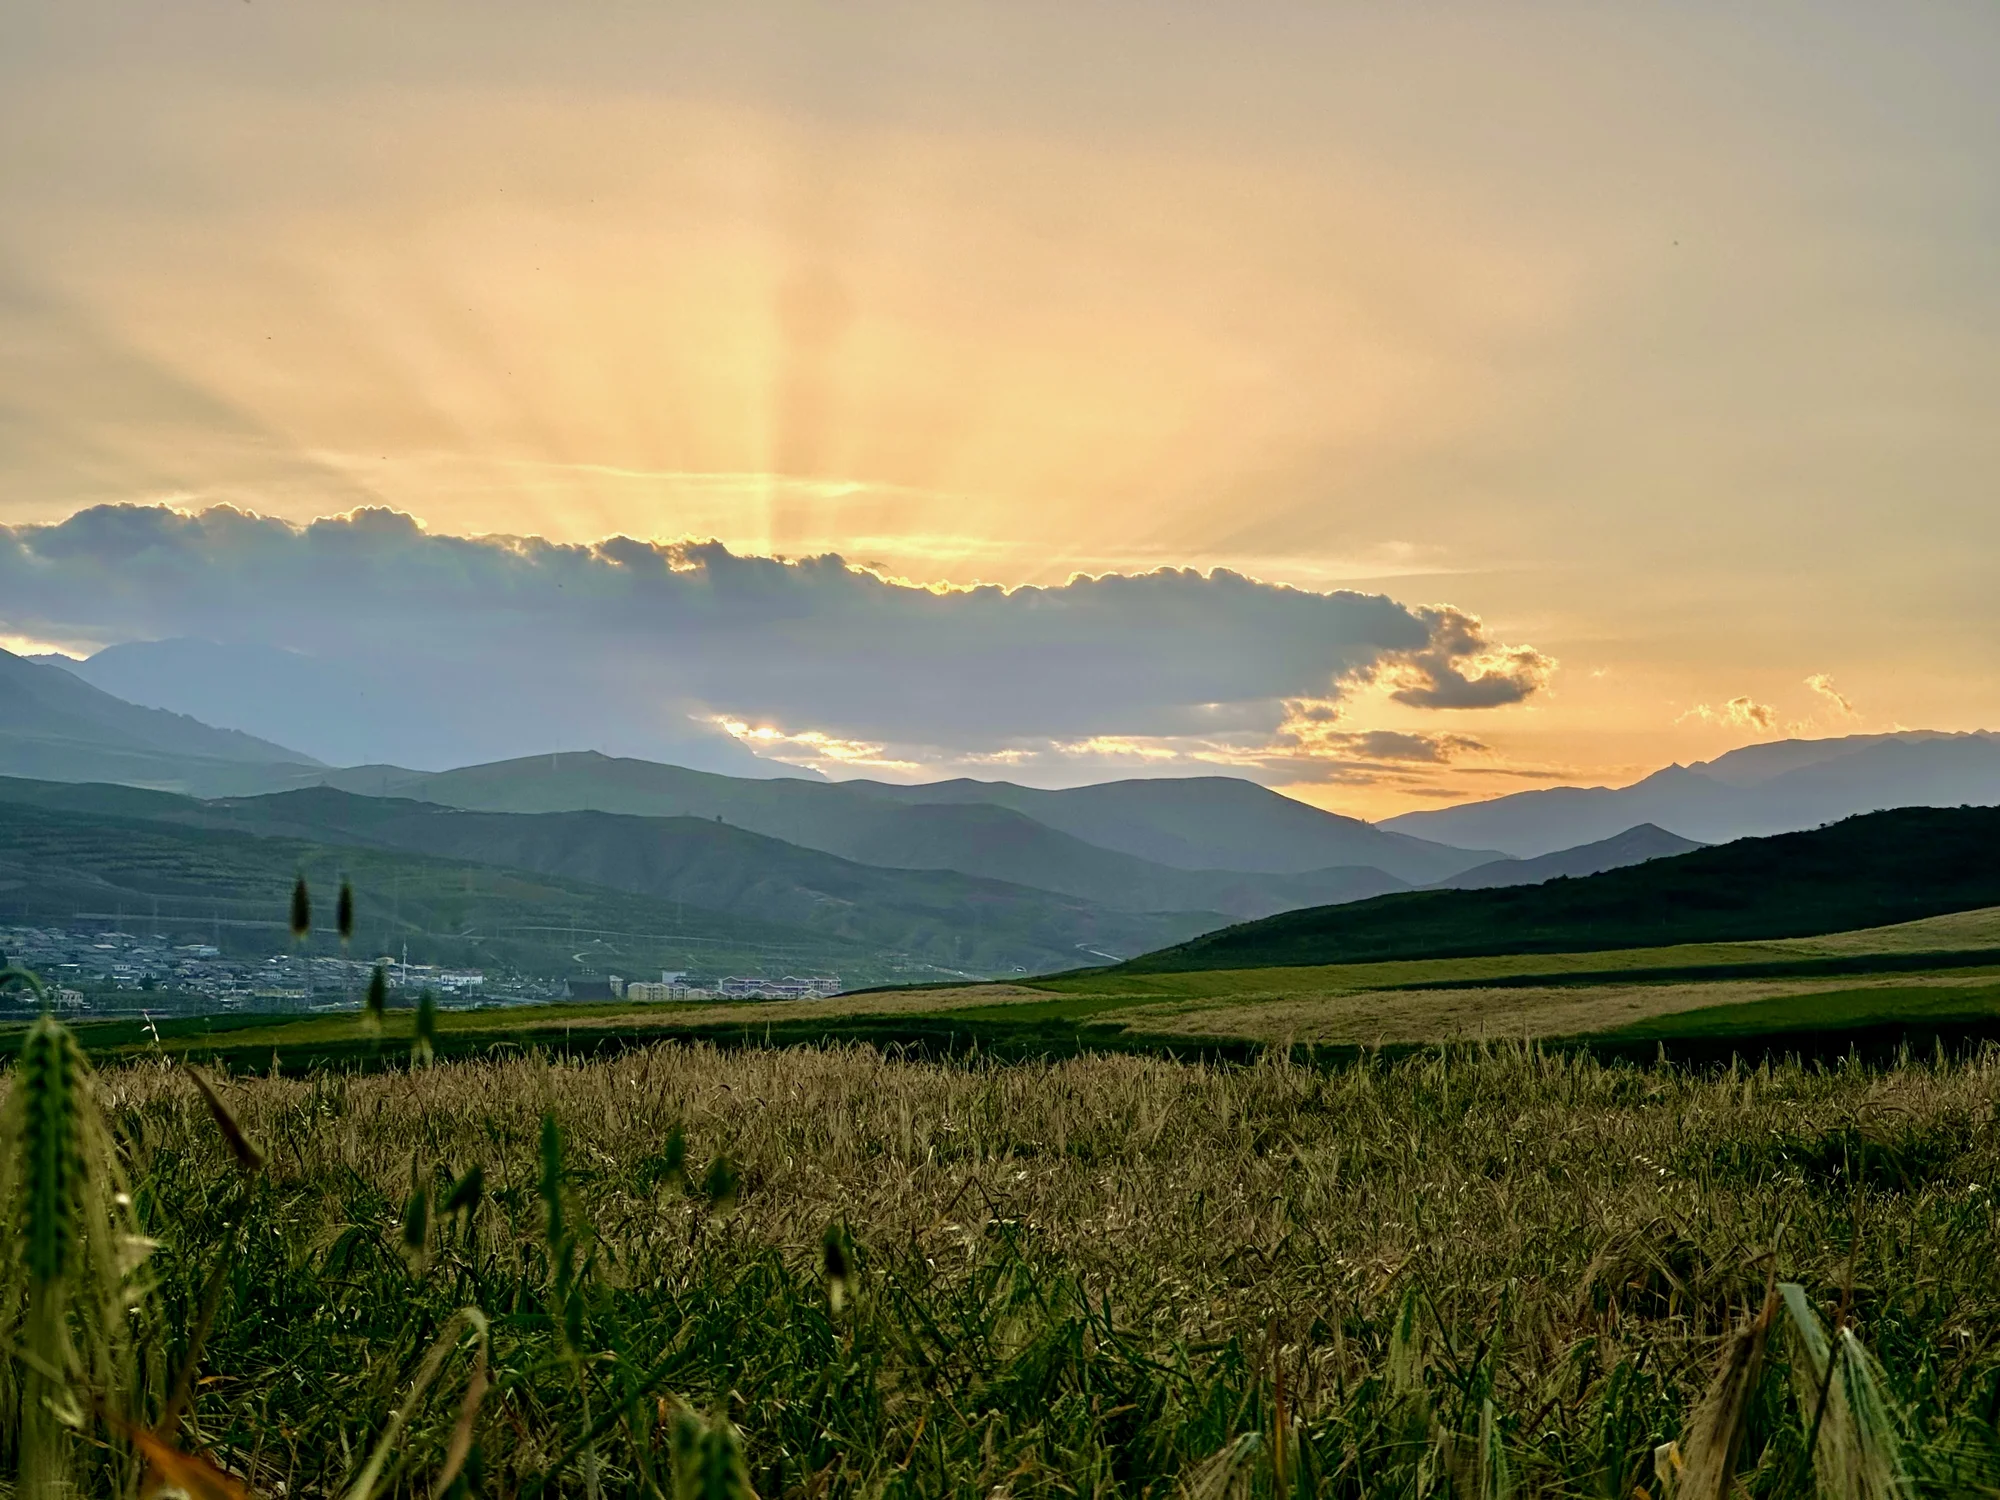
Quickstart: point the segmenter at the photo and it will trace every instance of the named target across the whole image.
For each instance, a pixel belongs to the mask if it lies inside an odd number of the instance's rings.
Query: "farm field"
[[[2000,909],[1986,909],[1871,930],[1797,939],[1565,954],[1524,954],[1309,967],[1171,972],[1088,971],[1021,983],[865,991],[825,1000],[678,1004],[569,1004],[440,1012],[436,1047],[447,1056],[547,1043],[578,1051],[668,1039],[780,1044],[848,1039],[957,1049],[982,1045],[1031,1056],[1105,1047],[1247,1055],[1262,1046],[1289,1044],[1359,1048],[1509,1040],[1639,1042],[1840,1032],[1897,1025],[2000,1030]],[[381,1037],[369,1036],[352,1012],[300,1017],[219,1017],[188,1021],[86,1023],[78,1029],[87,1046],[106,1057],[183,1052],[264,1069],[275,1055],[283,1067],[401,1057],[413,1031],[413,1016],[391,1011]]]
[[[0,1500],[2000,1500],[2000,697],[1994,592],[2000,6],[878,4],[0,4],[0,1140]]]
[[[1242,971],[1077,973],[1024,984],[871,991],[820,1001],[442,1011],[420,1047],[409,1010],[370,1032],[355,1013],[79,1025],[108,1129],[77,1136],[75,1180],[130,1183],[128,1228],[151,1247],[139,1302],[123,1391],[67,1391],[73,1409],[133,1413],[215,1468],[205,1482],[274,1494],[740,1495],[1646,1496],[1665,1500],[1679,1466],[1731,1466],[1749,1495],[1984,1493],[2000,1480],[2000,1296],[1992,1287],[2000,1048],[1975,1038],[2000,1026],[2000,914],[1989,910],[1816,939]],[[1860,1035],[1881,1024],[1959,1029],[1949,1050],[1788,1059],[1785,1037]],[[99,1489],[131,1484],[129,1452],[101,1422],[68,1458]],[[1750,1056],[1690,1068],[1652,1054],[1696,1037]],[[1718,1406],[1716,1372],[1749,1361],[1753,1381]],[[1829,1329],[1847,1351],[1826,1375]],[[209,1065],[211,1105],[187,1062]]]
[[[119,1408],[156,1421],[205,1305],[214,1313],[174,1441],[260,1494],[468,1494],[643,1494],[804,1495],[1657,1495],[1665,1443],[1692,1465],[1722,1444],[1751,1495],[1839,1494],[1845,1464],[1920,1480],[1923,1493],[1983,1493],[2000,1475],[1990,1411],[2000,1389],[2000,1295],[1991,1276],[2000,1052],[1935,1066],[1680,1070],[1500,1047],[1327,1069],[1270,1059],[1244,1068],[1105,1054],[1042,1062],[929,1062],[854,1046],[724,1050],[668,1043],[587,1062],[542,1056],[217,1082],[234,1147],[184,1068],[143,1060],[103,1070],[96,1088],[125,1164],[157,1294],[140,1302],[137,1373]],[[1850,1332],[1830,1414],[1816,1414],[1820,1340],[1838,1318]],[[1719,1418],[1703,1394],[1754,1343],[1753,1383]],[[119,1487],[117,1442],[72,1456],[100,1493]]]

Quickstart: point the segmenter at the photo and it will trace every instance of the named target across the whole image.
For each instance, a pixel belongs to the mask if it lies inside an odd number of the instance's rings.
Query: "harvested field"
[[[1992,973],[1855,981],[1730,980],[1480,989],[1373,990],[1327,995],[1134,1005],[1116,1012],[1117,1022],[1144,1034],[1249,1038],[1270,1043],[1415,1044],[1448,1041],[1516,1041],[1611,1032],[1641,1022],[1670,1022],[1677,1015],[1780,999],[1793,1000],[1797,1015],[1810,1017],[1814,996],[1930,997],[1942,1002],[1963,994],[1971,1005],[1995,983]]]

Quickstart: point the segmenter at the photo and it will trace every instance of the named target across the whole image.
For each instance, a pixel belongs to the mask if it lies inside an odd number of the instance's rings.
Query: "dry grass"
[[[1985,948],[2000,950],[2000,908],[1990,908],[1891,926],[1804,938],[1559,953],[1524,953],[1462,958],[1403,960],[1376,963],[1129,974],[1082,974],[1045,982],[1046,987],[1065,994],[1198,999],[1209,998],[1269,999],[1301,994],[1338,994],[1443,982],[1463,983],[1522,976],[1631,971],[1636,981],[1644,971],[1794,962],[1800,959],[1961,952]]]
[[[1011,984],[982,984],[959,987],[870,992],[818,1000],[766,1000],[722,1003],[680,1002],[654,1004],[640,1009],[630,1008],[574,1022],[567,1021],[558,1008],[536,1022],[543,1028],[577,1027],[624,1028],[649,1021],[672,1026],[725,1025],[852,1019],[858,1017],[927,1015],[988,1006],[1047,1002],[1051,997],[1047,991]]]
[[[1872,991],[1948,991],[1992,986],[1991,974],[1807,981],[1735,980],[1442,990],[1378,990],[1319,995],[1174,1002],[1130,1007],[1116,1012],[1115,1021],[1145,1034],[1243,1038],[1257,1041],[1371,1045],[1478,1040],[1498,1041],[1585,1035],[1701,1008],[1742,1004],[1775,998]]]
[[[1963,951],[1984,948],[2000,948],[2000,908],[1987,908],[1935,917],[1891,926],[1797,939],[1778,940],[1765,945],[1803,955],[1834,955]]]
[[[993,1013],[979,1019],[1076,1019],[1148,1033],[1266,1041],[1295,1040],[1361,1044],[1576,1035],[1711,1006],[1895,984],[1907,987],[1991,982],[1991,976],[1905,974],[1892,978],[1702,980],[1683,977],[1690,968],[1933,951],[1963,951],[2000,943],[2000,908],[1821,938],[1565,954],[1523,954],[1467,959],[1158,974],[1087,974],[1040,982],[865,993],[824,1000],[546,1006],[438,1013],[438,1036],[477,1044],[612,1032],[628,1037],[685,1034],[687,1028],[770,1028],[794,1039],[818,1024],[915,1020],[972,1011]],[[327,1015],[241,1031],[182,1032],[167,1044],[196,1050],[228,1045],[312,1049],[351,1041],[356,1034],[352,1016]],[[1431,992],[1411,986],[1629,971],[1631,980],[1588,986],[1496,987]],[[409,1015],[391,1011],[383,1034],[396,1042],[409,1035]],[[1680,978],[1648,981],[1647,970],[1674,969]]]
[[[546,1466],[594,1420],[611,1423],[588,1453],[606,1492],[641,1485],[656,1396],[733,1417],[762,1494],[1164,1494],[1219,1453],[1231,1483],[1308,1494],[1425,1494],[1507,1472],[1523,1494],[1627,1494],[1699,1398],[1728,1334],[1778,1270],[1863,1331],[1936,1465],[1986,1463],[1976,1437],[2000,1378],[2000,1290],[1991,1277],[2000,1056],[1953,1067],[1687,1075],[1506,1050],[1323,1073],[1274,1062],[1230,1070],[1123,1056],[968,1068],[899,1060],[862,1048],[726,1052],[667,1045],[589,1064],[530,1058],[392,1073],[235,1082],[227,1101],[269,1158],[248,1207],[188,1434],[236,1471],[289,1494],[329,1492],[355,1466],[453,1310],[474,1303],[493,1317],[493,1390],[481,1411],[474,1478],[500,1494]],[[192,1304],[224,1237],[235,1171],[202,1101],[181,1072],[154,1063],[107,1073],[104,1091],[129,1140],[172,1325]],[[1800,1418],[1780,1369],[1745,1398],[1744,1478],[1754,1495],[1810,1493]],[[487,1200],[462,1230],[444,1223],[407,1247],[412,1183],[453,1184],[479,1165]],[[453,1395],[414,1415],[396,1485],[419,1492],[451,1442]],[[834,1315],[818,1276],[829,1224],[847,1226],[862,1266],[853,1304]],[[545,1120],[556,1122],[576,1268],[567,1273],[547,1231]],[[683,1182],[717,1181],[715,1162],[733,1164],[732,1211],[719,1218]]]

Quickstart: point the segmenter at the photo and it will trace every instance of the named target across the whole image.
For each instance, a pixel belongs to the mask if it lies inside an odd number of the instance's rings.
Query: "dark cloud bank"
[[[718,543],[648,543],[620,537],[587,547],[516,538],[435,536],[396,511],[366,510],[300,527],[222,507],[191,514],[150,506],[98,506],[58,524],[0,528],[0,629],[36,638],[220,643],[116,650],[99,659],[100,684],[272,737],[329,760],[442,765],[577,746],[698,761],[740,770],[741,751],[707,724],[717,716],[893,746],[934,747],[947,759],[1103,737],[1268,740],[1293,701],[1330,705],[1357,684],[1379,678],[1401,702],[1423,707],[1487,707],[1521,700],[1537,688],[1551,664],[1529,648],[1494,646],[1472,616],[1355,592],[1312,593],[1221,570],[1080,577],[1060,587],[936,591],[886,580],[832,555],[792,560],[737,556]]]

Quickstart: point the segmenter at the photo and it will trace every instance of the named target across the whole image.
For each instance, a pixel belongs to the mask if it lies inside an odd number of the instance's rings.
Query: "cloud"
[[[1842,717],[1857,718],[1859,714],[1852,701],[1835,687],[1829,675],[1824,673],[1815,673],[1804,679],[1805,685],[1827,702],[1830,707]]]
[[[1773,706],[1757,702],[1749,696],[1737,696],[1718,707],[1699,703],[1678,717],[1676,723],[1692,719],[1707,723],[1754,730],[1761,733],[1773,732],[1778,722],[1777,711]]]
[[[1278,785],[1416,786],[1430,783],[1442,770],[1494,771],[1496,766],[1464,763],[1484,760],[1494,753],[1485,742],[1463,733],[1352,728],[1346,721],[1347,706],[1335,698],[1284,700],[1276,728],[1240,728],[1204,735],[1147,737],[1111,734],[1037,747],[1020,746],[990,755],[957,757],[950,767],[963,774],[989,774],[996,767],[1018,777],[1067,763],[1072,773],[1087,765],[1100,774],[1236,774]]]
[[[1344,707],[1335,700],[1290,700],[1285,705],[1285,717],[1275,736],[1274,747],[1312,757],[1365,762],[1395,762],[1445,765],[1469,755],[1487,754],[1490,747],[1476,738],[1458,733],[1351,729],[1344,726]]]
[[[1295,783],[1334,782],[1354,784],[1428,781],[1435,770],[1492,753],[1485,742],[1461,733],[1349,728],[1344,723],[1344,706],[1336,701],[1292,700],[1285,705],[1286,715],[1271,743],[1257,752],[1266,770],[1284,770]]]
[[[1488,641],[1479,618],[1445,606],[1416,611],[1430,631],[1424,647],[1388,657],[1380,674],[1392,685],[1391,697],[1402,704],[1429,709],[1481,709],[1522,702],[1545,685],[1558,663],[1530,646],[1499,646]]]
[[[0,629],[35,638],[214,642],[235,652],[291,653],[299,672],[337,673],[355,703],[373,694],[368,724],[430,725],[429,762],[589,745],[638,755],[698,732],[806,763],[897,771],[904,763],[1083,744],[1107,751],[1165,739],[1244,746],[1271,742],[1294,699],[1336,703],[1355,686],[1392,672],[1405,703],[1475,706],[1519,701],[1538,687],[1550,664],[1534,649],[1489,643],[1475,618],[1452,609],[1416,609],[1379,594],[1285,588],[1221,569],[1079,576],[1058,587],[930,588],[892,580],[830,554],[792,559],[738,555],[715,541],[644,542],[620,536],[584,547],[529,537],[465,537],[431,533],[406,514],[373,507],[299,526],[224,506],[191,514],[155,505],[88,508],[57,524],[0,528]],[[223,721],[319,753],[270,721],[241,722],[275,707],[247,687]],[[208,690],[226,695],[235,669],[209,672]],[[197,651],[178,676],[201,676]]]
[[[916,762],[891,758],[884,744],[837,738],[817,731],[789,733],[769,725],[752,726],[743,721],[716,715],[712,721],[717,727],[754,752],[776,753],[805,766],[915,774],[924,769]]]

